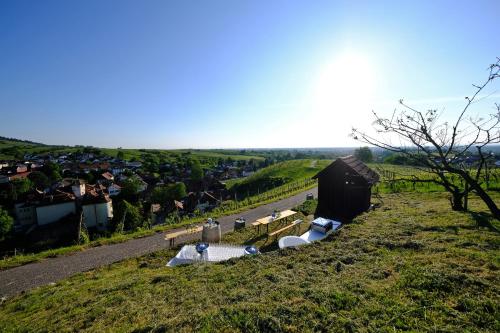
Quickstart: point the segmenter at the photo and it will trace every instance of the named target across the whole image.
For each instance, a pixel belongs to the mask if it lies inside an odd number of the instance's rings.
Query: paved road
[[[139,256],[170,247],[164,239],[164,233],[158,233],[153,235],[116,244],[99,246],[69,255],[46,259],[42,261],[6,270],[0,272],[0,297],[10,297],[22,292],[66,278],[72,275],[129,258]],[[304,201],[307,193],[313,193],[316,198],[317,192],[316,188],[285,199],[258,207],[238,214],[223,217],[216,219],[220,222],[222,233],[233,231],[234,221],[237,217],[244,217],[248,224],[259,218],[270,214],[274,209],[283,210],[291,208]],[[200,232],[177,240],[176,245],[202,237]]]

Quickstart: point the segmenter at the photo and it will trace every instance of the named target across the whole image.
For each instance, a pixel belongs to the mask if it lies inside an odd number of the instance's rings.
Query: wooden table
[[[272,215],[259,219],[252,223],[252,226],[256,226],[258,228],[258,232],[260,235],[260,226],[262,225],[266,225],[266,232],[269,232],[269,224],[276,221],[281,221],[285,220],[289,217],[294,215],[298,213],[292,210],[286,210],[281,212],[279,216],[273,219]]]
[[[203,230],[203,226],[197,226],[199,227],[190,228],[166,234],[165,236],[165,240],[169,241],[169,246],[172,247],[175,245],[175,240],[177,237],[189,234],[200,232]]]

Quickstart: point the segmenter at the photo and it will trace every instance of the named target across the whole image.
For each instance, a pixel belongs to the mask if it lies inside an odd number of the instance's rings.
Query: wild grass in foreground
[[[474,198],[470,206],[476,208],[475,213],[450,212],[446,195],[435,193],[384,194],[381,208],[363,215],[323,242],[295,249],[272,251],[264,254],[211,265],[193,265],[166,269],[165,263],[176,251],[162,251],[146,256],[125,261],[74,276],[53,286],[46,286],[4,302],[0,307],[0,331],[165,332],[192,332],[226,331],[257,332],[362,331],[392,332],[397,331],[500,332],[499,312],[500,280],[500,238],[487,216],[485,207]],[[224,240],[232,243],[265,242],[271,250],[272,240],[259,239],[251,229],[227,235]]]

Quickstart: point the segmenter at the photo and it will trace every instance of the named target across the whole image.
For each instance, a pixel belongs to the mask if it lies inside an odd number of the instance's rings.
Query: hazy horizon
[[[2,113],[0,135],[56,145],[85,145],[114,148],[177,149],[260,149],[358,147],[363,145],[348,137],[352,127],[370,128],[373,109],[381,114],[391,114],[400,98],[421,109],[436,108],[443,112],[442,121],[453,119],[473,90],[472,84],[482,82],[487,74],[487,66],[496,60],[498,49],[495,41],[500,32],[495,15],[500,9],[499,1],[479,1],[472,3],[449,1],[410,3],[387,1],[383,3],[336,1],[273,1],[149,2],[121,1],[7,1],[0,2],[0,109]],[[488,110],[500,96],[498,82],[481,95],[481,101],[475,104],[473,112]]]

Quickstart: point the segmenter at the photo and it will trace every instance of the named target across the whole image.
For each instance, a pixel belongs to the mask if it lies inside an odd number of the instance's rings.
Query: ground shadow
[[[270,242],[271,243],[261,246],[259,250],[264,253],[278,250],[279,248],[278,240],[273,238]]]
[[[469,212],[471,216],[475,221],[476,225],[476,228],[487,228],[491,231],[495,232],[500,233],[500,230],[493,224],[494,218],[491,214],[483,212]]]
[[[248,239],[243,242],[244,245],[252,245],[259,241],[260,241],[268,237],[268,235],[264,233],[264,234],[257,235]]]

